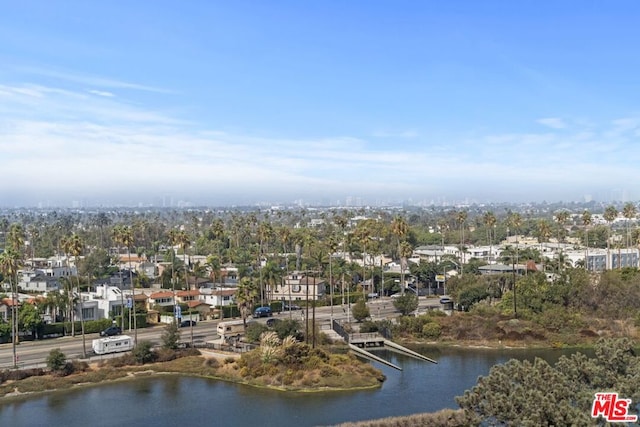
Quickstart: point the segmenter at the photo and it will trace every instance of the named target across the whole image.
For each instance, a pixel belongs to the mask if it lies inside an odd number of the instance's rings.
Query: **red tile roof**
[[[152,299],[171,298],[173,297],[173,292],[169,291],[160,291],[162,292],[157,292],[150,295],[149,298]]]

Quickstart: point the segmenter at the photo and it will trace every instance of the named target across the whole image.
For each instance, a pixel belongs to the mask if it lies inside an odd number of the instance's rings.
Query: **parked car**
[[[111,336],[120,335],[122,332],[121,327],[113,325],[115,326],[111,326],[100,332],[100,336]]]
[[[196,325],[196,321],[192,320],[185,320],[180,323],[180,327],[187,327],[194,326]]]
[[[270,307],[259,307],[255,309],[253,316],[255,318],[265,317],[269,317],[272,316],[272,312]]]
[[[292,310],[300,310],[301,308],[300,306],[296,305],[286,305],[286,303],[283,307],[283,310],[287,311]]]
[[[447,297],[444,297],[440,299],[440,303],[443,304],[452,304],[453,302],[453,300]]]

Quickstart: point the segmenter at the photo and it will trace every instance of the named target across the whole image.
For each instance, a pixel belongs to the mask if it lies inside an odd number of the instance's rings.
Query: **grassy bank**
[[[222,380],[254,386],[281,390],[301,392],[362,389],[379,387],[385,378],[379,370],[349,354],[336,354],[320,349],[312,349],[304,344],[296,343],[287,353],[283,352],[280,357],[265,357],[264,350],[258,349],[238,357],[208,354],[202,355],[197,350],[172,352],[162,351],[161,362],[138,364],[130,354],[95,364],[73,363],[73,367],[64,372],[52,372],[40,369],[24,371],[5,371],[0,386],[0,397],[4,399],[21,398],[35,394],[102,384],[109,382],[129,380],[151,375],[184,375]]]

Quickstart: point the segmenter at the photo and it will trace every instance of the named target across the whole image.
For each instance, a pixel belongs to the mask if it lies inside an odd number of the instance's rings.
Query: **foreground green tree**
[[[569,357],[563,356],[553,367],[540,358],[532,362],[512,360],[502,365],[495,365],[488,376],[479,378],[477,385],[456,400],[460,406],[468,415],[478,417],[477,425],[513,425],[524,426],[561,425],[593,425],[594,421],[590,416],[591,406],[596,392],[615,390],[623,397],[632,399],[633,403],[629,407],[631,413],[636,413],[640,395],[640,358],[634,354],[632,341],[626,339],[602,340],[597,343],[595,350],[595,358],[587,358],[584,354],[576,353]]]

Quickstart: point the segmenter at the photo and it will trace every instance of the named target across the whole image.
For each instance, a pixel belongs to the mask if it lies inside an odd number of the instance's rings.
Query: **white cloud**
[[[12,189],[0,190],[0,199],[16,189],[26,194],[56,194],[58,198],[116,197],[120,194],[190,194],[203,200],[220,194],[273,201],[280,197],[312,199],[321,195],[368,195],[372,197],[424,197],[428,194],[452,194],[485,192],[500,200],[500,194],[521,194],[523,199],[543,198],[564,188],[575,191],[595,185],[611,186],[637,181],[636,165],[640,160],[640,150],[627,142],[627,135],[636,129],[634,121],[621,119],[600,126],[593,124],[561,136],[551,132],[478,134],[463,139],[454,132],[433,142],[434,138],[399,141],[385,148],[359,137],[341,136],[312,139],[293,139],[225,132],[214,129],[202,129],[196,124],[163,112],[136,106],[119,97],[95,96],[83,90],[77,92],[35,85],[0,86],[0,170],[13,181]]]
[[[112,93],[107,91],[93,90],[88,90],[89,93],[100,96],[107,97],[113,97],[116,96]]]
[[[563,129],[567,128],[567,124],[560,118],[542,118],[537,120],[537,124],[538,123],[544,126],[554,129]]]

